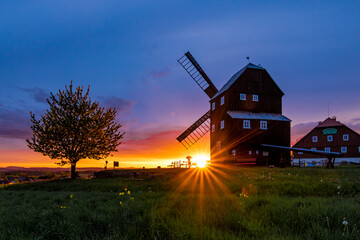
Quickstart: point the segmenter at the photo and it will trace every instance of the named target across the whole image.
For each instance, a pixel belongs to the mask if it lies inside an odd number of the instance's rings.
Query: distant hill
[[[70,171],[70,168],[62,168],[58,167],[56,168],[38,167],[30,167],[30,168],[14,166],[7,166],[9,167],[1,168],[0,167],[0,172],[17,171],[32,171],[51,172],[55,172],[66,171]],[[84,171],[99,171],[104,169],[102,168],[91,167],[89,168],[77,168],[77,171],[81,172]]]

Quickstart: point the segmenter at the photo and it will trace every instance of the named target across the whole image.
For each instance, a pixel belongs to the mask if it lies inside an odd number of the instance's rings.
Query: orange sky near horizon
[[[137,168],[156,168],[157,166],[166,167],[173,161],[178,160],[186,160],[185,157],[191,155],[196,162],[196,156],[206,156],[210,159],[209,141],[210,137],[208,133],[193,146],[187,150],[181,144],[177,142],[176,138],[179,134],[179,131],[171,131],[164,134],[159,134],[146,139],[123,141],[118,148],[118,152],[114,152],[113,155],[105,159],[98,160],[88,159],[83,159],[78,162],[77,167],[81,168],[96,167],[104,167],[107,159],[109,168],[113,166],[113,161],[119,161],[119,168],[128,168],[132,167]],[[0,167],[16,166],[21,167],[45,167],[54,168],[59,167],[56,163],[55,165],[56,160],[43,155],[28,148],[27,150],[24,142],[24,148],[20,149],[12,149],[8,150],[4,149],[0,149]],[[69,165],[65,165],[64,168],[70,167]]]

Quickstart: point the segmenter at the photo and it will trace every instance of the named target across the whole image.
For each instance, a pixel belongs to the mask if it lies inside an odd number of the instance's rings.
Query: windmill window
[[[236,156],[236,150],[232,150],[232,155],[235,156]]]
[[[347,147],[341,147],[341,153],[346,153],[347,151]]]
[[[243,128],[246,129],[250,129],[250,120],[243,120]]]
[[[249,154],[250,155],[252,155],[252,151],[250,149]]]
[[[222,96],[221,99],[221,104],[219,105],[223,105],[224,103],[224,96]]]
[[[330,142],[334,141],[333,140],[333,136],[332,135],[328,135],[327,137],[327,141]]]
[[[216,147],[217,145],[217,150],[220,150],[221,148],[221,141],[217,141]]]
[[[317,142],[318,141],[318,137],[317,136],[313,136],[312,138],[312,142]]]
[[[325,147],[325,152],[330,152],[330,147]]]
[[[212,110],[215,110],[215,102],[213,102],[212,105]]]
[[[256,101],[257,103],[258,99],[258,95],[253,95],[253,101]]]
[[[240,94],[240,100],[246,100],[246,94]]]
[[[267,129],[267,121],[260,121],[260,129]]]
[[[223,129],[224,129],[224,120],[222,120],[220,124],[220,128]]]
[[[212,127],[212,132],[215,132],[215,124],[213,124]]]
[[[348,134],[344,134],[343,137],[343,141],[348,141],[349,139],[349,135]]]
[[[259,152],[260,151],[256,150],[256,154],[259,154]]]

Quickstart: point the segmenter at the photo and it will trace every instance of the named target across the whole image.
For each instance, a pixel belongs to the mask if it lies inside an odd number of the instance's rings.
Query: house
[[[342,157],[336,161],[360,162],[360,135],[356,132],[342,123],[336,120],[336,117],[328,118],[321,122],[313,129],[295,144],[293,147],[298,148],[303,148],[313,150],[317,150],[329,152],[338,152],[343,154],[343,157]],[[299,152],[294,152],[294,162],[304,161],[309,162],[318,162],[325,158],[320,156],[309,153]]]
[[[264,165],[290,165],[290,153],[277,150],[262,149],[261,144],[267,144],[290,147],[290,124],[291,120],[282,115],[282,98],[284,94],[263,66],[250,63],[233,75],[230,79],[210,100],[210,135],[211,161],[221,163],[233,163],[237,165],[249,164]]]

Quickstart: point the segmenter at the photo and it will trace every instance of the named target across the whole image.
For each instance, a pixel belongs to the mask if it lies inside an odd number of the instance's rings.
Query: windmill
[[[263,144],[268,145],[284,147],[290,147],[290,124],[291,120],[282,115],[282,98],[284,94],[269,74],[265,68],[260,65],[256,65],[250,62],[244,67],[232,76],[219,91],[189,51],[177,61],[185,70],[200,88],[208,95],[211,109],[204,114],[180,135],[176,138],[187,150],[211,130],[210,135],[210,153],[212,162],[232,163],[236,165],[252,164],[261,165],[279,165],[283,163],[289,164],[290,156],[289,152],[283,153],[280,148],[264,149]]]
[[[218,90],[204,71],[188,50],[178,61],[180,64],[201,89],[208,95],[210,99],[218,92]],[[188,149],[194,144],[210,130],[210,118],[211,110],[210,110],[204,114],[194,123],[180,135],[177,139],[180,143],[182,143],[185,148]]]

